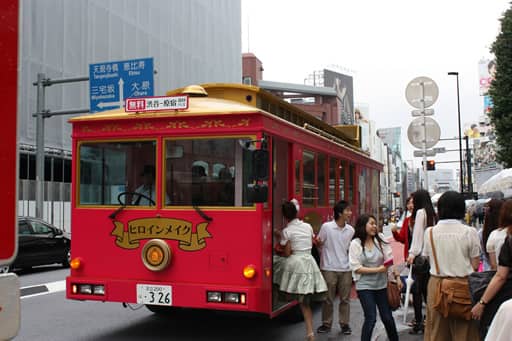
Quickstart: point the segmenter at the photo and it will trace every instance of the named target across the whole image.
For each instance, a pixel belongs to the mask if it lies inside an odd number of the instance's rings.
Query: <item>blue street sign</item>
[[[153,67],[153,58],[138,59],[90,64],[89,68],[90,112],[96,112],[119,108],[123,107],[125,98],[154,96]]]

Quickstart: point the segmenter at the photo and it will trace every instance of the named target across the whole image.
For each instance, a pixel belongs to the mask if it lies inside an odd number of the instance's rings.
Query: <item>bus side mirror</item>
[[[255,180],[267,180],[269,171],[269,154],[267,150],[260,149],[252,151],[253,174]]]
[[[256,184],[252,185],[252,184],[248,186],[248,201],[251,203],[263,203],[267,201],[268,199],[268,189],[267,185],[263,184]]]

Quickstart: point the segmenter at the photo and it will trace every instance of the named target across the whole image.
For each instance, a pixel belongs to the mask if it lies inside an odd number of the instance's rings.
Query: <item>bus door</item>
[[[278,235],[284,226],[285,223],[281,211],[281,206],[285,201],[289,200],[289,190],[288,186],[289,174],[289,143],[280,139],[274,138],[272,145],[272,159],[273,165],[272,169],[273,175],[272,207],[273,213],[273,223],[274,247],[279,240]],[[274,311],[285,305],[288,302],[278,301],[279,277],[279,268],[284,258],[274,253],[273,258],[273,309]]]

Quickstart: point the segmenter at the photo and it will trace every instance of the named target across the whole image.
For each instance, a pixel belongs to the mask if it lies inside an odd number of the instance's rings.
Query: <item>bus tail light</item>
[[[82,259],[78,257],[76,258],[75,258],[70,261],[70,265],[71,269],[76,270],[78,270],[82,265]]]
[[[94,285],[93,288],[93,295],[105,295],[105,290],[104,285]]]
[[[213,291],[207,291],[207,302],[214,303],[240,304],[245,305],[246,303],[246,293],[227,292]]]
[[[207,292],[207,301],[210,302],[221,303],[222,301],[222,293],[220,292],[209,292],[211,291]]]
[[[92,295],[92,285],[86,284],[82,284],[78,286],[78,290],[80,294]]]
[[[142,260],[144,264],[149,270],[156,271],[161,271],[165,269],[169,264],[171,259],[171,251],[167,243],[160,239],[152,239],[145,244],[142,250]]]
[[[250,279],[254,278],[256,274],[256,270],[254,265],[248,265],[244,267],[243,271],[243,275],[245,278]]]
[[[240,303],[240,294],[238,293],[226,292],[228,293],[225,293],[224,299],[226,303],[236,303],[234,304]]]
[[[96,284],[72,284],[71,288],[72,294],[91,295],[105,295],[105,289],[104,285]]]

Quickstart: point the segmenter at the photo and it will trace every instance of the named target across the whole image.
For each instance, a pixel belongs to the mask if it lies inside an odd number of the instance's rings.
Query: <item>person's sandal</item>
[[[305,339],[307,341],[315,341],[315,337],[314,333],[311,333],[307,335]]]

